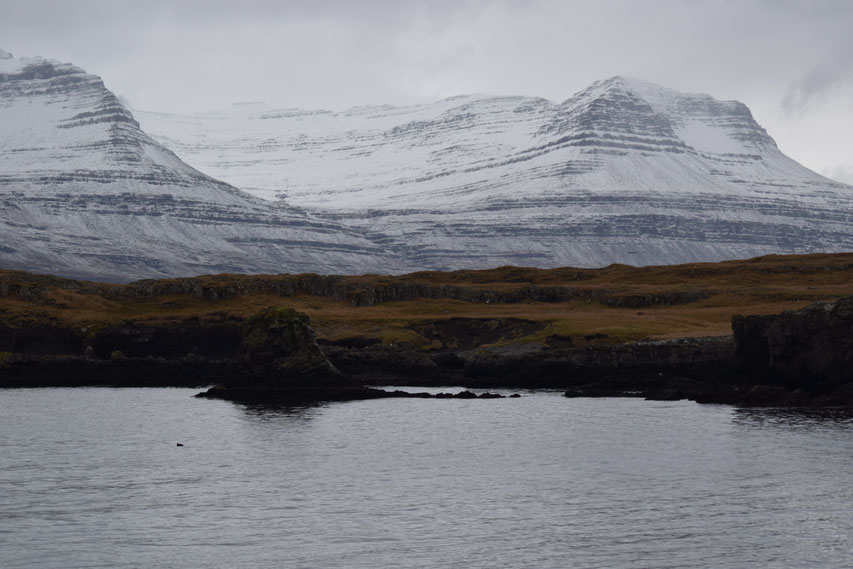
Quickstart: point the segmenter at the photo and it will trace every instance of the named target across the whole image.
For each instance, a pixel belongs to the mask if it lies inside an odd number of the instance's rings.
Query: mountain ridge
[[[101,79],[75,66],[42,58],[20,59],[0,59],[0,158],[1,236],[0,262],[4,267],[46,271],[58,274],[119,281],[145,277],[189,275],[212,271],[259,272],[357,270],[363,266],[390,269],[389,254],[357,232],[282,203],[270,204],[186,165],[171,151],[144,133],[130,111],[105,87]]]
[[[639,80],[617,76],[594,83],[559,104],[535,97],[459,96],[424,105],[359,107],[340,112],[244,108],[188,115],[137,114],[145,127],[191,163],[265,199],[281,198],[339,221],[396,239],[385,242],[399,254],[429,268],[447,269],[506,264],[546,266],[603,266],[610,263],[651,264],[720,260],[768,254],[843,250],[853,248],[851,187],[817,175],[784,155],[742,102],[717,100],[706,94],[686,94]]]
[[[618,75],[593,84],[559,104],[536,97],[457,96],[427,105],[357,107],[341,112],[276,109],[254,104],[238,105],[226,111],[180,115],[128,110],[98,77],[72,65],[42,58],[18,59],[0,56],[0,266],[86,278],[117,280],[222,272],[359,274],[483,268],[505,265],[597,267],[614,263],[653,265],[753,257],[758,255],[853,250],[853,188],[819,176],[784,155],[743,104],[700,94],[687,94]]]

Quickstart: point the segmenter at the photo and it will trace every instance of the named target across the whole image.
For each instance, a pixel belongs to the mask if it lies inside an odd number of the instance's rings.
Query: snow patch
[[[751,152],[742,143],[732,137],[724,130],[718,126],[709,124],[698,119],[688,119],[673,128],[676,134],[688,145],[701,152],[720,154],[747,154]]]

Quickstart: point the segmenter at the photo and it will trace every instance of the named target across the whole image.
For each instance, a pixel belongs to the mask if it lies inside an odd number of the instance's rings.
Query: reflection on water
[[[527,392],[519,399],[473,400],[391,399],[283,408],[248,406],[193,398],[194,390],[49,389],[0,391],[0,567],[258,567],[481,568],[508,567],[707,568],[750,569],[849,566],[853,555],[853,440],[849,413],[837,411],[745,410],[683,402],[648,402],[636,399],[566,399],[558,393]]]
[[[332,403],[324,403],[304,404],[295,406],[291,405],[273,404],[261,404],[253,403],[251,404],[235,404],[246,416],[249,420],[265,422],[268,421],[307,421],[319,415],[324,407]]]
[[[800,429],[826,429],[831,430],[846,429],[853,430],[853,408],[789,408],[742,408],[736,409],[733,418],[733,423],[746,426],[773,429],[789,427]]]

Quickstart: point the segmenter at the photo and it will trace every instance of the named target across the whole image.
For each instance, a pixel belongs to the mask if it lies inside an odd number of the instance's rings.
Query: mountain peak
[[[604,86],[631,88],[633,85],[641,83],[656,86],[643,80],[631,76],[623,75],[616,75],[597,81],[592,84],[600,84]]]
[[[707,94],[683,92],[631,77],[618,75],[593,83],[561,104],[562,112],[558,119],[544,126],[540,133],[563,135],[577,129],[608,133],[609,137],[616,136],[645,137],[644,144],[653,143],[659,150],[749,156],[760,156],[764,149],[776,149],[776,143],[755,120],[747,106],[739,101],[718,100]]]
[[[395,267],[389,260],[395,256],[357,231],[332,221],[320,220],[287,205],[264,202],[199,172],[145,134],[133,117],[100,78],[70,64],[40,58],[0,59],[0,198],[0,266],[84,277],[115,280],[208,272],[355,272],[360,271],[387,272]]]
[[[72,64],[38,56],[32,57],[14,57],[11,53],[0,50],[0,73],[6,76],[0,78],[4,80],[29,80],[50,79],[54,77],[72,75],[83,75],[94,78],[96,76],[87,74],[84,70]]]
[[[684,98],[693,98],[698,97],[711,99],[710,95],[686,93],[658,85],[642,79],[623,75],[618,75],[594,82],[584,89],[573,96],[570,101],[580,96],[584,96],[591,99],[610,97],[614,94],[626,95],[644,100],[649,103],[659,102],[663,99]]]
[[[684,93],[622,74],[598,81],[560,105],[523,97],[463,96],[410,107],[377,107],[313,117],[292,112],[268,114],[263,121],[200,116],[179,118],[141,113],[140,121],[154,136],[174,145],[198,168],[265,198],[282,198],[301,208],[344,216],[352,226],[386,236],[384,243],[426,268],[463,268],[477,264],[596,265],[617,262],[648,264],[743,257],[770,252],[798,252],[850,247],[849,223],[832,211],[833,203],[848,203],[847,189],[819,177],[783,155],[741,102],[717,100],[708,95]]]
[[[635,77],[624,75],[616,75],[592,82],[588,88],[598,87],[603,90],[624,88],[625,89],[631,89],[643,86],[662,89],[662,87],[641,79]]]
[[[0,209],[0,264],[16,268],[118,279],[211,272],[399,272],[424,269],[457,269],[512,264],[530,266],[599,266],[613,263],[654,264],[739,258],[774,253],[853,249],[853,204],[850,187],[832,183],[783,156],[743,104],[680,92],[621,75],[599,81],[560,105],[523,97],[470,96],[410,107],[370,107],[339,113],[232,109],[183,117],[141,113],[142,123],[164,142],[152,140],[98,77],[66,63],[41,58],[0,58],[0,193],[9,205]],[[272,204],[242,194],[235,186],[268,198],[288,200]],[[192,166],[167,150],[171,144]]]

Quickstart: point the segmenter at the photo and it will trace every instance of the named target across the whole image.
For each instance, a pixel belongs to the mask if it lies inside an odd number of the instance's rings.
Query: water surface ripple
[[[184,567],[350,567],[725,568],[853,568],[853,415],[840,411],[741,410],[683,402],[649,402],[633,399],[567,399],[553,393],[531,393],[518,400],[383,400],[341,403],[287,410],[256,408],[192,398],[193,389],[41,389],[0,391],[0,566],[5,568]]]

